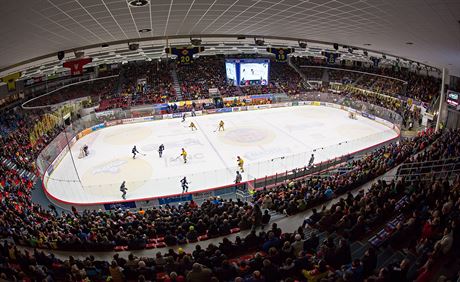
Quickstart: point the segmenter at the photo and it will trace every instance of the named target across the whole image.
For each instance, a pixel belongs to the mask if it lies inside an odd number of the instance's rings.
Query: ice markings
[[[120,172],[120,167],[128,162],[124,160],[116,160],[101,167],[93,171],[93,174],[110,173],[115,174]]]

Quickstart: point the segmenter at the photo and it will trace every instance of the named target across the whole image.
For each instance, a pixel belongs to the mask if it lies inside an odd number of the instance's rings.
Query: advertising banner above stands
[[[273,99],[274,97],[274,95],[272,94],[259,94],[255,95],[251,95],[249,96],[250,98],[255,100],[260,99]]]
[[[112,110],[105,110],[107,111],[96,112],[95,114],[97,118],[102,117],[114,115],[114,111]]]

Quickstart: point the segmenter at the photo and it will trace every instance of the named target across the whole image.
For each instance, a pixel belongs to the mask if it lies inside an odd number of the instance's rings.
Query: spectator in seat
[[[371,248],[367,249],[362,259],[363,271],[363,276],[366,277],[367,277],[372,274],[375,269],[377,265],[377,256],[374,248],[373,247],[369,247]]]
[[[164,240],[165,244],[168,246],[172,246],[177,245],[178,241],[176,237],[174,236],[169,232],[165,235]]]
[[[397,263],[389,266],[389,275],[390,281],[399,281],[403,282],[408,281],[407,274],[410,266],[410,262],[408,259],[404,259],[399,263]]]
[[[124,280],[123,270],[114,259],[111,263],[111,265],[109,268],[110,276],[112,277],[112,281],[115,282],[123,282]]]
[[[189,230],[187,234],[187,240],[190,242],[196,242],[197,240],[198,235],[196,231],[194,226],[191,225],[189,228]]]
[[[267,225],[269,223],[271,216],[269,213],[268,209],[267,208],[264,212],[264,215],[262,217],[262,228],[266,227],[264,226]]]
[[[312,214],[308,219],[304,219],[302,226],[304,229],[307,224],[310,225],[314,226],[317,222],[321,219],[322,215],[321,213],[318,213],[316,208],[313,208],[312,210]]]
[[[186,279],[187,282],[197,282],[210,281],[212,277],[212,273],[210,269],[204,267],[200,264],[198,263],[194,263],[192,267],[192,270],[187,274]]]
[[[303,251],[303,246],[304,242],[302,240],[302,236],[300,234],[296,234],[294,238],[296,240],[290,245],[292,246],[293,254],[294,256],[298,256],[301,251]]]
[[[449,228],[445,228],[444,230],[443,237],[435,243],[434,249],[437,250],[439,250],[440,254],[445,255],[447,255],[450,251],[452,247],[453,243],[453,233]]]
[[[318,248],[319,242],[319,238],[316,231],[312,232],[312,233],[310,238],[304,241],[303,248],[304,251],[311,254],[315,253],[317,248]]]

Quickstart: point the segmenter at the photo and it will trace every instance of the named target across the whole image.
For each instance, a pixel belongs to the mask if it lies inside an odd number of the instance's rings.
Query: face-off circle
[[[131,193],[135,191],[140,187],[145,184],[146,180],[150,179],[153,174],[153,169],[150,163],[144,159],[138,157],[134,160],[130,157],[113,159],[100,165],[94,166],[92,167],[84,173],[82,179],[85,179],[82,182],[85,188],[85,193],[96,195],[107,195],[118,196],[120,193],[118,189],[122,182],[126,180],[126,185]]]
[[[228,130],[224,136],[222,136],[222,140],[227,143],[234,145],[249,146],[256,145],[256,146],[269,143],[274,140],[276,135],[270,130],[263,130],[258,128],[250,127],[245,127],[241,128],[233,129]]]

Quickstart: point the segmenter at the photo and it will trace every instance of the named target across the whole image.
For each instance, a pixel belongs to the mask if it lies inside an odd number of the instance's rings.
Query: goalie
[[[89,152],[88,145],[86,144],[82,146],[80,150],[79,158],[83,158],[89,155]]]

